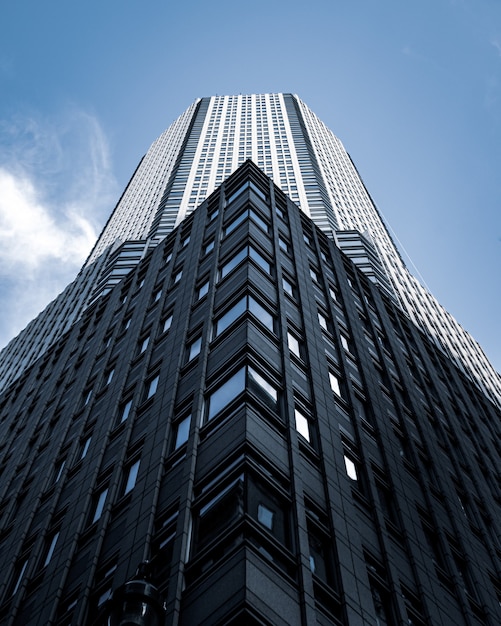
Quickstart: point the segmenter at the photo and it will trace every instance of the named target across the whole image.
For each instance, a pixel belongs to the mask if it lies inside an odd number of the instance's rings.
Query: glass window
[[[137,478],[140,464],[140,460],[138,460],[128,468],[127,478],[126,479],[124,489],[124,495],[130,492],[134,487],[136,483]]]
[[[179,270],[175,275],[174,280],[174,284],[176,284],[181,280],[182,276],[182,270]]]
[[[153,396],[156,392],[158,385],[159,380],[159,376],[158,375],[155,377],[147,383],[147,390],[146,399],[148,399]]]
[[[169,315],[164,321],[163,325],[162,332],[165,332],[169,330],[171,326],[172,322],[172,315]]]
[[[257,514],[258,522],[267,528],[272,531],[273,529],[274,512],[263,504],[259,502]]]
[[[215,336],[217,336],[221,333],[230,325],[241,315],[247,310],[247,295],[240,300],[223,315],[216,321],[215,330]]]
[[[182,242],[182,247],[183,247],[187,246],[190,240],[190,236],[188,235]]]
[[[288,332],[287,333],[288,346],[290,351],[290,352],[298,357],[302,356],[300,354],[300,345],[299,341],[292,333]]]
[[[344,455],[344,460],[345,464],[346,472],[348,476],[351,480],[357,481],[358,479],[357,471],[355,462],[350,458],[348,456]]]
[[[274,405],[277,401],[278,397],[278,393],[276,389],[269,383],[259,374],[253,368],[249,367],[248,369],[249,379],[249,387],[252,388],[252,383],[256,383],[259,387],[262,392],[264,392],[267,397],[272,400]]]
[[[91,437],[89,435],[84,441],[82,446],[82,450],[81,454],[80,459],[82,459],[87,455],[90,445],[91,441]]]
[[[318,276],[316,271],[312,268],[310,268],[310,276],[314,282],[318,282]]]
[[[293,286],[287,279],[283,277],[282,280],[282,284],[284,292],[288,293],[292,298],[293,294]]]
[[[247,257],[248,252],[248,248],[246,246],[236,254],[228,261],[221,267],[221,273],[220,271],[221,278],[225,277],[229,273],[242,261]]]
[[[50,562],[52,558],[60,533],[58,532],[54,533],[49,544],[48,543],[48,548],[46,556],[44,562],[43,567],[47,566]]]
[[[188,440],[191,420],[191,414],[175,424],[175,438],[174,449],[178,449],[182,445]]]
[[[239,370],[217,389],[209,396],[207,418],[210,420],[234,399],[239,394],[245,389],[245,380],[246,368],[244,367]]]
[[[250,312],[265,326],[272,331],[274,330],[274,319],[272,315],[260,304],[251,296],[248,296],[248,307]]]
[[[123,406],[120,418],[120,423],[122,423],[127,420],[128,416],[129,416],[132,405],[132,400],[128,400]]]
[[[207,281],[199,288],[198,293],[198,299],[200,299],[206,295],[208,293],[209,289],[209,281]]]
[[[60,461],[58,465],[56,465],[54,483],[57,483],[60,479],[66,463],[66,462],[65,458],[64,460]]]
[[[143,353],[147,349],[149,342],[149,336],[143,339],[140,346],[140,353]]]
[[[189,347],[189,354],[188,359],[191,360],[197,356],[200,352],[201,349],[202,337],[200,336],[191,343]]]
[[[113,368],[112,370],[109,371],[108,374],[106,381],[106,385],[110,384],[113,378],[114,372]]]
[[[235,218],[226,228],[225,230],[225,234],[227,235],[237,228],[236,227],[244,221],[248,216],[248,210],[246,210]]]
[[[100,492],[97,498],[94,513],[92,520],[92,523],[96,522],[101,516],[103,511],[108,491],[108,488],[106,488]]]
[[[308,419],[297,409],[295,409],[295,418],[296,428],[299,433],[310,443],[310,431]]]
[[[279,246],[283,251],[288,252],[288,245],[286,241],[281,238],[279,238]]]
[[[327,320],[325,316],[319,312],[318,313],[318,320],[321,327],[323,329],[327,331],[328,329]]]
[[[331,372],[329,372],[329,377],[330,385],[332,390],[337,396],[341,397],[341,389],[339,379]]]
[[[249,255],[266,273],[271,274],[271,267],[269,263],[263,258],[261,254],[256,251],[252,246],[249,246]]]
[[[204,253],[207,254],[214,249],[215,242],[213,241],[215,240],[211,240],[211,241],[207,243],[204,249]]]
[[[157,290],[154,295],[154,302],[156,302],[161,298],[162,294],[162,290],[160,289],[161,290]]]

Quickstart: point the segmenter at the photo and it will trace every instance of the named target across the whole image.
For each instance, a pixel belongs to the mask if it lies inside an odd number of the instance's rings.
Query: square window
[[[274,515],[274,511],[273,511],[264,505],[259,502],[257,514],[258,522],[264,526],[271,531],[273,530]]]

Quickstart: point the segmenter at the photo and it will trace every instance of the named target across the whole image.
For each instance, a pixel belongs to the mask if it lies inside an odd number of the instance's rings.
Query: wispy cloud
[[[97,118],[72,106],[55,121],[33,116],[26,116],[0,123],[0,348],[12,337],[73,279],[89,252],[103,222],[113,205],[117,190],[111,167],[108,144]]]

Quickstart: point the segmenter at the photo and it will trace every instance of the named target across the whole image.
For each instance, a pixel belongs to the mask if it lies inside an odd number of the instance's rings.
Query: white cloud
[[[107,140],[96,117],[73,107],[63,112],[56,122],[31,115],[0,123],[0,349],[46,306],[75,276],[94,244],[96,236],[114,204],[117,192],[116,182],[112,174]]]
[[[34,275],[46,260],[53,259],[76,266],[83,262],[90,250],[96,238],[95,230],[88,220],[78,214],[78,207],[67,207],[56,223],[56,214],[44,203],[31,180],[24,177],[19,177],[0,167],[0,275],[10,275],[14,272],[24,280]]]

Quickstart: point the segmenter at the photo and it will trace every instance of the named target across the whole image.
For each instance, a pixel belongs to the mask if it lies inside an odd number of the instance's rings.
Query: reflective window
[[[290,351],[290,352],[298,357],[302,356],[300,354],[300,346],[299,341],[292,333],[288,332],[287,333],[288,346]]]
[[[319,312],[318,313],[318,320],[321,327],[323,329],[327,331],[328,329],[327,320],[325,316]]]
[[[103,511],[108,491],[108,487],[107,489],[102,490],[97,498],[94,513],[92,520],[92,523],[96,522],[101,516]]]
[[[349,478],[355,481],[359,480],[358,479],[357,471],[355,463],[352,459],[345,455],[344,456],[344,460],[345,464],[346,472]]]
[[[294,410],[295,418],[296,428],[299,433],[310,443],[310,431],[308,419],[297,409]]]
[[[170,315],[164,320],[162,332],[165,332],[169,330],[171,326],[172,322],[172,315]]]
[[[91,441],[91,437],[90,436],[86,438],[83,443],[82,448],[80,459],[82,459],[87,455],[90,445]]]
[[[178,448],[182,445],[188,440],[191,420],[191,414],[180,421],[175,425],[175,438],[174,449]]]
[[[120,424],[121,423],[127,420],[128,416],[129,416],[132,405],[132,400],[128,400],[125,404],[122,409],[120,420]]]
[[[239,394],[245,389],[245,384],[246,368],[244,367],[238,371],[210,395],[208,403],[208,408],[207,417],[209,421],[211,419],[226,406]]]
[[[50,543],[49,542],[47,553],[44,562],[43,567],[47,566],[51,560],[60,534],[58,530],[52,537]]]
[[[201,349],[202,337],[200,336],[191,343],[189,347],[189,357],[188,355],[189,360],[193,359],[194,358],[199,354]]]
[[[329,377],[330,385],[332,390],[337,396],[341,397],[341,391],[339,379],[331,372],[329,372]]]
[[[140,353],[142,353],[147,349],[149,342],[149,336],[142,340],[140,347]]]
[[[222,316],[216,321],[215,328],[215,337],[220,334],[240,316],[246,311],[248,310],[264,325],[270,330],[274,331],[274,317],[260,304],[251,296],[245,296],[240,300]]]
[[[157,376],[147,383],[147,390],[146,399],[148,399],[153,396],[156,392],[158,385],[159,380],[159,376],[157,374]]]
[[[283,277],[282,280],[282,284],[283,290],[291,296],[293,296],[293,287],[292,285],[287,279]]]
[[[209,281],[207,281],[199,288],[198,293],[198,299],[200,299],[206,295],[208,293],[209,289]]]
[[[274,512],[270,509],[264,505],[260,503],[258,506],[257,517],[259,522],[264,526],[270,530],[273,530],[273,526]]]
[[[137,478],[140,464],[140,460],[139,460],[129,467],[125,483],[124,490],[124,495],[130,492],[134,487],[136,483]]]

